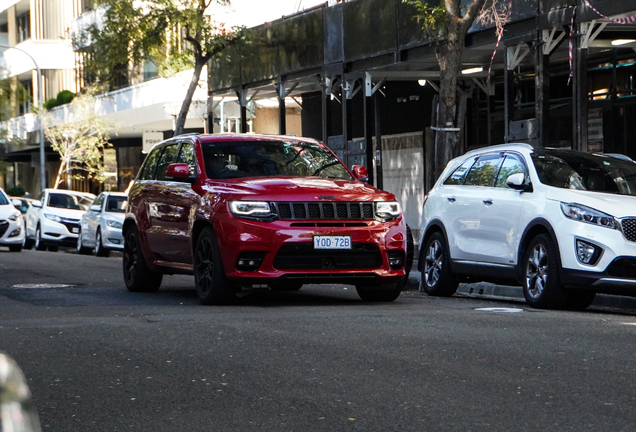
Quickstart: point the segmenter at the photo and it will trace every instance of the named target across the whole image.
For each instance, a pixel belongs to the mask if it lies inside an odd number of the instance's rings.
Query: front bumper
[[[123,250],[124,239],[121,228],[116,228],[103,224],[102,227],[102,243],[105,248],[115,250]]]
[[[42,218],[40,221],[41,234],[41,238],[44,243],[51,244],[55,244],[67,246],[76,246],[80,225],[78,219],[77,223],[69,222],[62,223],[50,220],[46,218]]]
[[[402,217],[390,222],[371,221],[359,222],[326,221],[301,223],[286,221],[262,222],[240,219],[227,215],[216,230],[220,233],[217,237],[226,275],[234,283],[246,285],[286,282],[320,283],[375,284],[399,282],[404,278],[407,246],[406,227]],[[352,250],[313,250],[313,235],[332,236],[347,235],[351,236]],[[252,267],[242,265],[254,262]]]
[[[25,235],[24,231],[24,227],[23,223],[22,218],[18,218],[16,221],[6,220],[0,221],[0,245],[13,245],[22,244]]]

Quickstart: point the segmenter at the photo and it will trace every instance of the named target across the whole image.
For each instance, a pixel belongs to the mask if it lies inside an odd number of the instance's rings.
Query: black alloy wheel
[[[195,251],[194,264],[195,285],[198,297],[203,305],[223,305],[234,304],[237,300],[237,288],[226,278],[215,234],[211,227],[205,227],[198,238]]]
[[[449,254],[445,239],[442,233],[435,231],[426,241],[425,246],[421,249],[419,263],[422,273],[419,286],[419,290],[433,296],[450,297],[457,291],[458,283],[451,271]]]
[[[124,281],[128,290],[132,292],[154,292],[158,290],[162,281],[162,273],[155,272],[149,269],[146,263],[140,243],[139,239],[138,230],[134,225],[127,229],[125,234],[123,254],[122,260]]]

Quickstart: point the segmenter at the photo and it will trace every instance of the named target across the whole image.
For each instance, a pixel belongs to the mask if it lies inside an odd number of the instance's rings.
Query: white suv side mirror
[[[533,188],[531,183],[527,184],[525,182],[525,175],[522,173],[511,174],[507,179],[507,185],[512,189],[518,190],[524,192],[532,192]]]

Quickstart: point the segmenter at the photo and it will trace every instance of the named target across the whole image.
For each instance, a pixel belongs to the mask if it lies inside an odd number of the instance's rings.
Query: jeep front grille
[[[281,220],[371,220],[375,219],[373,202],[330,202],[274,202],[273,204],[276,212]]]

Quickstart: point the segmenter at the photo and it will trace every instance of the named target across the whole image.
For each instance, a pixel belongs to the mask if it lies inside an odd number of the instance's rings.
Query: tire
[[[104,247],[102,243],[102,239],[101,230],[98,228],[96,235],[94,252],[96,256],[101,257],[107,257],[110,255],[110,251]]]
[[[545,234],[540,234],[531,241],[524,255],[523,266],[523,292],[527,303],[532,307],[546,309],[559,309],[564,307],[567,299],[567,292],[561,287],[558,271],[559,265],[558,254],[553,241],[549,235]]]
[[[227,305],[237,302],[236,287],[227,280],[223,267],[216,237],[211,227],[205,227],[197,240],[194,261],[194,267],[195,285],[198,297],[203,305]]]
[[[371,285],[356,285],[356,290],[359,296],[363,301],[370,302],[391,302],[395,300],[400,296],[402,289],[402,282],[377,286]]]
[[[82,239],[82,233],[81,228],[78,236],[76,249],[79,254],[83,255],[87,255],[91,253],[91,249],[87,247],[83,246]]]
[[[22,244],[18,244],[20,245],[9,245],[9,248],[10,252],[21,252],[23,247]]]
[[[405,273],[405,277],[401,283],[402,289],[407,285],[409,280],[409,276],[411,271],[414,259],[415,250],[414,241],[411,229],[407,224],[406,228],[407,236],[407,248],[406,252]]]
[[[50,245],[47,247],[48,251],[53,252],[58,252],[59,248],[59,246],[57,245]]]
[[[163,274],[150,270],[146,263],[141,246],[137,229],[135,226],[131,226],[126,232],[124,242],[123,256],[122,260],[124,281],[128,290],[132,292],[156,292],[161,285]]]
[[[25,249],[30,250],[33,246],[33,241],[27,237],[26,223],[25,222],[24,229],[24,236],[22,244],[22,249]]]
[[[458,282],[453,275],[450,268],[450,260],[445,238],[442,233],[436,232],[429,237],[421,251],[419,260],[422,274],[419,287],[420,291],[432,296],[451,297],[456,291],[458,286]]]
[[[579,310],[583,310],[590,306],[593,302],[596,296],[596,292],[592,291],[568,291],[564,306],[565,309],[575,311]]]
[[[46,250],[46,246],[43,241],[41,237],[41,229],[39,224],[36,229],[35,238],[35,243],[34,245],[36,250],[41,251],[42,251]]]

